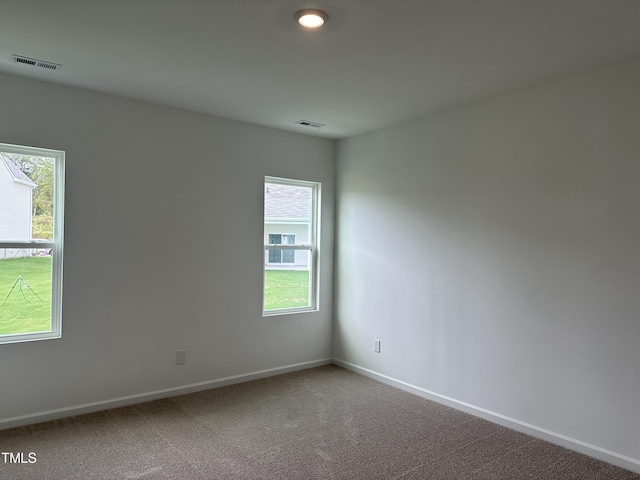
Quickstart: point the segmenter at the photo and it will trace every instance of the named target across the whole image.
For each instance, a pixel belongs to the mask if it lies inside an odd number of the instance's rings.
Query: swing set
[[[23,286],[31,291],[40,302],[44,302],[43,301],[33,288],[19,275],[17,279],[14,283],[11,289],[2,304],[3,307],[18,285],[18,292],[21,294],[25,301],[30,302],[30,300],[26,297]]]

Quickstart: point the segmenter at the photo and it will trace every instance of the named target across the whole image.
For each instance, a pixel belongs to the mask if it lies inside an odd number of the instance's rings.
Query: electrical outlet
[[[178,350],[176,356],[176,364],[181,365],[186,363],[186,350]]]
[[[380,353],[380,340],[376,339],[374,339],[374,352],[376,353]]]

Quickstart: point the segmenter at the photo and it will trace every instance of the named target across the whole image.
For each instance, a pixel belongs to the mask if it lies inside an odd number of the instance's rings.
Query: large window
[[[0,343],[7,343],[56,338],[61,336],[64,177],[64,152],[5,144],[0,144]]]
[[[264,190],[264,274],[263,315],[274,315],[317,310],[319,238],[320,184],[315,182],[302,181],[270,177],[265,177]]]

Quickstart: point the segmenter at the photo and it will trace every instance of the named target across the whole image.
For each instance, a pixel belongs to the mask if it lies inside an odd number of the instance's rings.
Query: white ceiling
[[[302,133],[337,139],[377,129],[452,106],[640,57],[640,0],[54,0],[0,0],[0,72],[60,83]],[[329,14],[329,21],[321,31],[304,31],[292,18],[297,9],[319,6]],[[58,72],[12,63],[12,53],[64,65]],[[301,119],[326,124],[319,130],[294,124]]]

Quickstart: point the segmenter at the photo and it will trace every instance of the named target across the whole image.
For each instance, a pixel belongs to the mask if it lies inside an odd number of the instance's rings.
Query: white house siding
[[[268,244],[269,234],[295,234],[295,244],[303,244],[309,242],[309,223],[266,223],[264,230],[264,243]],[[309,256],[308,251],[295,251],[295,265],[287,264],[268,263],[268,252],[265,251],[265,265],[270,269],[289,269],[293,268],[300,269],[304,269],[308,268],[309,262]]]
[[[31,239],[31,186],[15,181],[4,162],[0,158],[0,240],[10,240],[27,241]],[[5,249],[0,249],[0,258],[9,258],[29,255],[29,250]]]

